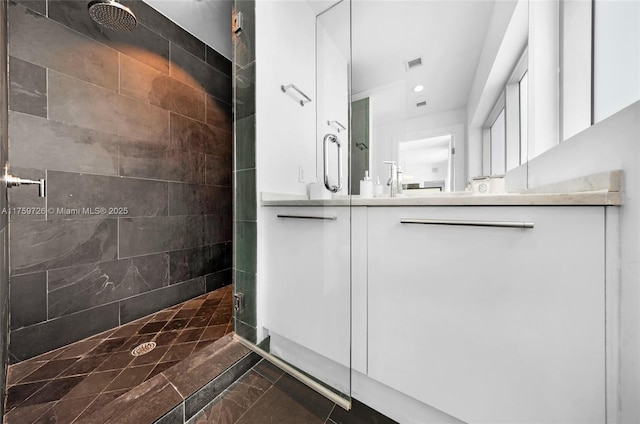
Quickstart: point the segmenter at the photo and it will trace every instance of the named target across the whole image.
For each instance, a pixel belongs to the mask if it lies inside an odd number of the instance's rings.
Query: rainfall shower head
[[[133,12],[127,7],[114,0],[93,0],[88,5],[89,14],[94,21],[101,25],[113,30],[129,31],[133,30],[137,24],[137,20]]]

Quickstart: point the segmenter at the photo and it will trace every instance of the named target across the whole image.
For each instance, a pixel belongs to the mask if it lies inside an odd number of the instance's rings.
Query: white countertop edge
[[[515,206],[611,206],[620,206],[622,202],[621,192],[611,192],[604,190],[598,191],[570,193],[540,193],[524,194],[512,193],[483,195],[461,194],[449,194],[418,197],[396,197],[362,198],[354,196],[351,201],[347,198],[324,200],[290,199],[275,200],[271,195],[269,200],[261,201],[261,206],[375,206]]]

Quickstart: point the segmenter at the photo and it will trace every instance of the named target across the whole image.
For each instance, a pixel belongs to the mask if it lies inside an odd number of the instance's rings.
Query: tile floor
[[[233,331],[232,316],[232,287],[228,286],[90,338],[72,344],[11,366],[8,370],[5,423],[14,424],[49,422],[49,417],[55,417],[56,422],[73,423],[87,416],[131,389],[181,361],[190,355]],[[153,340],[158,346],[146,355],[134,357],[130,351],[139,344]]]
[[[189,421],[188,424],[256,424],[267,423],[290,424],[397,424],[397,423],[354,399],[351,411],[346,411],[263,359]]]

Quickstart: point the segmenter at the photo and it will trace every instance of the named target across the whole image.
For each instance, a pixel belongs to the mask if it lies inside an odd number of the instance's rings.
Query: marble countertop
[[[321,200],[311,200],[303,195],[292,195],[261,192],[261,206],[419,206],[520,206],[524,205],[541,206],[577,206],[581,205],[620,206],[622,202],[621,190],[622,180],[622,171],[610,171],[550,185],[512,193],[486,194],[475,194],[467,192],[435,193],[421,196],[401,195],[395,198],[387,197],[363,198],[356,196],[335,196],[331,199]]]

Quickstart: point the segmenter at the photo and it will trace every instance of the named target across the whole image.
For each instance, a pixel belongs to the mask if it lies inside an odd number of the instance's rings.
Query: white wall
[[[606,358],[613,363],[619,362],[620,381],[609,385],[610,396],[616,408],[608,413],[618,416],[616,420],[608,422],[631,423],[640,422],[640,319],[640,226],[640,101],[630,106],[589,128],[541,155],[528,163],[529,182],[530,188],[600,172],[620,169],[624,171],[623,205],[619,208],[620,226],[618,235],[620,242],[620,264],[619,313],[609,310],[610,316],[619,317],[619,321],[607,324],[620,333],[620,356]],[[620,397],[616,399],[610,392],[620,390]],[[609,270],[613,274],[617,274],[616,270]]]
[[[143,0],[147,3],[199,39],[229,59],[232,59],[231,30],[233,0],[218,0],[214,1],[192,0]]]
[[[596,0],[595,5],[594,28],[594,121],[598,122],[626,106],[640,99],[640,1]]]
[[[295,194],[306,194],[306,184],[299,181],[299,169],[303,168],[306,177],[315,175],[316,159],[316,108],[317,104],[315,58],[315,15],[306,2],[275,1],[265,0],[256,2],[256,60],[257,64],[256,87],[256,132],[257,188],[258,192],[273,192]],[[293,90],[283,93],[280,86],[294,83],[313,100],[302,107],[298,101],[302,98]]]

